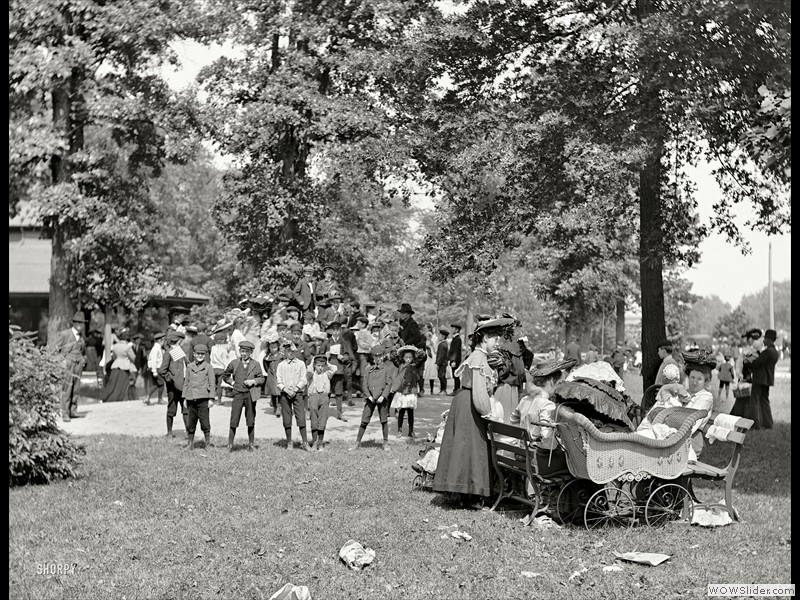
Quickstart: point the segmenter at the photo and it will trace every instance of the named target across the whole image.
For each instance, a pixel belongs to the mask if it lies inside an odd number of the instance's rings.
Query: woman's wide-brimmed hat
[[[397,349],[397,354],[398,356],[402,356],[405,352],[411,352],[417,354],[415,353],[419,350],[416,346],[410,345],[404,345]]]
[[[489,319],[480,321],[475,327],[474,332],[483,331],[491,329],[502,328],[515,324],[515,319],[511,317],[501,317],[499,318]]]
[[[757,328],[750,328],[746,333],[742,335],[742,338],[751,338],[757,340],[761,338],[763,334],[761,329]]]
[[[691,369],[693,367],[698,367],[702,370],[716,369],[717,363],[716,358],[713,353],[705,349],[697,349],[699,350],[685,351],[681,353],[687,369]]]
[[[546,360],[531,367],[530,374],[535,377],[545,377],[564,370],[569,370],[577,364],[577,360],[573,358],[561,360],[554,359]]]

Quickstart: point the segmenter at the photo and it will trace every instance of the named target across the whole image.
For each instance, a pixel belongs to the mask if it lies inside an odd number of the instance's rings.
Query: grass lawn
[[[708,583],[787,583],[791,581],[791,449],[789,382],[772,389],[776,429],[749,433],[733,497],[744,522],[714,529],[675,524],[656,529],[645,526],[587,532],[581,528],[539,529],[520,524],[524,511],[489,512],[460,510],[446,497],[412,488],[412,465],[421,446],[397,442],[386,452],[369,444],[351,453],[346,442],[332,441],[326,453],[287,452],[278,442],[263,442],[255,453],[217,449],[186,451],[177,440],[105,436],[83,438],[88,450],[80,480],[9,490],[9,593],[11,598],[127,598],[228,598],[265,600],[287,582],[308,586],[314,600],[393,598],[402,599],[619,598],[705,598]],[[351,571],[338,559],[339,550],[350,538],[376,550],[375,562],[362,571]],[[672,558],[656,568],[617,562],[614,553],[634,550],[670,554]],[[718,463],[727,458],[719,443],[706,448],[702,459]],[[470,543],[446,536],[440,526],[454,526],[472,536]],[[42,574],[43,565],[75,565],[67,574]],[[623,570],[605,573],[602,567],[619,563]],[[701,492],[721,499],[723,493],[704,488]],[[570,575],[585,568],[585,572],[570,581]]]

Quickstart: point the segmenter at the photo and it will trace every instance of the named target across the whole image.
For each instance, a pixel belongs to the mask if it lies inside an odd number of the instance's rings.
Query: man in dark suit
[[[773,425],[769,396],[769,388],[774,385],[775,367],[780,357],[779,351],[774,347],[777,335],[775,330],[769,329],[764,334],[764,349],[753,359],[748,358],[744,359],[751,366],[752,378],[752,386],[748,414],[744,416],[754,420],[753,429],[771,429]]]
[[[310,313],[313,317],[315,286],[313,279],[313,269],[309,264],[303,268],[304,275],[298,281],[294,289],[294,299],[303,312],[303,316]]]
[[[454,395],[456,391],[460,388],[460,378],[455,375],[455,371],[460,365],[462,361],[462,339],[460,334],[461,330],[461,326],[458,324],[451,324],[453,331],[453,336],[449,346],[448,355],[449,363],[453,372],[454,386],[454,390],[448,395]]]
[[[398,310],[400,326],[401,326],[399,335],[404,345],[412,345],[424,351],[426,344],[426,339],[422,333],[418,324],[412,317],[414,312],[409,303],[402,303]],[[418,380],[421,386],[424,379],[424,360],[417,361]]]
[[[80,387],[80,379],[86,360],[84,355],[86,343],[84,330],[86,321],[82,312],[78,311],[73,316],[71,328],[60,331],[55,338],[53,349],[64,358],[66,374],[62,389],[61,399],[62,405],[62,420],[66,422],[77,416],[77,398]]]
[[[402,303],[398,311],[399,315],[400,329],[399,335],[405,345],[412,345],[424,350],[426,341],[422,334],[418,324],[413,318],[414,312],[409,303]]]
[[[449,348],[449,344],[448,340],[449,332],[446,328],[440,328],[441,340],[438,344],[435,359],[435,363],[437,367],[437,373],[440,385],[440,394],[446,394],[447,382],[447,372]]]

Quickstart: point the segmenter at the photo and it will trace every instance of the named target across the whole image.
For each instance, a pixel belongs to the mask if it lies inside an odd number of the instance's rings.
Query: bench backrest
[[[528,429],[495,421],[487,421],[487,429],[492,451],[492,461],[495,468],[514,472],[520,475],[531,477],[535,463],[531,458],[530,446],[531,438]]]
[[[754,421],[743,417],[739,417],[733,424],[733,427],[727,435],[726,440],[720,440],[734,443],[740,445],[744,443],[747,432],[753,426]],[[703,435],[705,436],[713,425],[716,418],[720,415],[725,415],[726,413],[715,412],[711,412],[711,416],[702,428]]]

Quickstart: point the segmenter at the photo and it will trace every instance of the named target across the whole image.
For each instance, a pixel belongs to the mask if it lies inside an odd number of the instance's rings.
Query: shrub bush
[[[72,440],[69,435],[58,427],[56,420],[60,409],[60,393],[65,373],[64,361],[61,357],[46,350],[36,348],[31,338],[14,326],[9,326],[9,464],[10,486],[45,483],[55,479],[74,477],[85,448]]]

